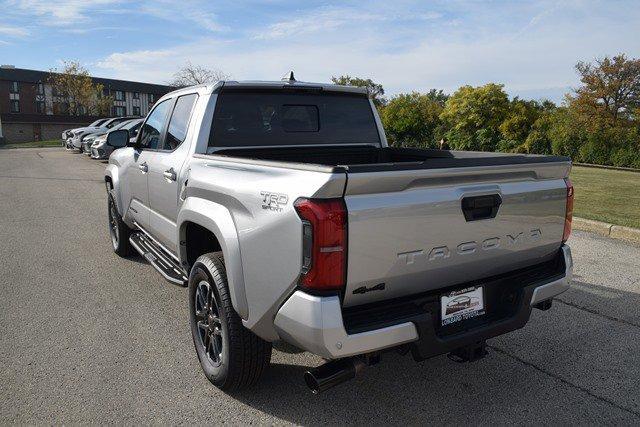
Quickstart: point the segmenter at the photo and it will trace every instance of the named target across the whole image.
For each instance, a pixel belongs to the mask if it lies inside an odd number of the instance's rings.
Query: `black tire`
[[[190,323],[194,345],[201,366],[206,376],[212,384],[225,391],[234,391],[250,387],[255,384],[269,365],[272,351],[271,343],[265,341],[244,327],[240,317],[233,308],[227,284],[227,277],[222,252],[204,254],[198,258],[191,269],[189,277],[189,293]],[[205,296],[203,289],[208,284],[209,294]],[[206,307],[205,301],[209,301],[210,307]]]
[[[122,257],[126,257],[132,252],[132,248],[129,239],[132,231],[123,221],[117,210],[114,197],[111,191],[108,194],[108,220],[109,232],[114,252]]]

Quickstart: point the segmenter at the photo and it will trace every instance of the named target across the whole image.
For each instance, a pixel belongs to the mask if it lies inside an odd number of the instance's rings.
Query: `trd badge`
[[[288,197],[286,194],[274,193],[273,192],[261,191],[260,194],[262,197],[262,209],[280,212],[282,211],[284,206],[288,203]]]

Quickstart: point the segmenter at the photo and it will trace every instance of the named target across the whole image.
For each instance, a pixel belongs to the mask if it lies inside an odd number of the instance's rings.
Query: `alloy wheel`
[[[210,362],[214,365],[218,366],[222,364],[223,342],[223,330],[217,301],[211,286],[207,281],[203,280],[198,283],[195,295],[195,315],[200,341]]]
[[[117,219],[117,212],[115,206],[115,204],[111,198],[109,198],[109,226],[112,242],[114,249],[117,249],[119,241],[119,231]]]

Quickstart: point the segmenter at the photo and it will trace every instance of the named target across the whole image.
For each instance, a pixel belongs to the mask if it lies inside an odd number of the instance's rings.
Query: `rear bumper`
[[[423,359],[445,353],[523,327],[528,321],[533,306],[561,294],[570,287],[573,265],[570,247],[562,246],[557,262],[557,271],[547,271],[546,279],[538,280],[534,275],[530,283],[523,279],[527,273],[522,272],[489,280],[497,291],[507,287],[509,294],[502,290],[499,298],[510,297],[509,302],[500,316],[483,316],[483,320],[476,320],[448,331],[439,325],[439,302],[437,295],[416,296],[404,301],[391,301],[378,307],[363,308],[359,313],[343,313],[339,296],[314,296],[298,290],[281,307],[275,318],[275,328],[282,339],[303,349],[329,359],[336,359],[385,349],[411,343],[411,349],[416,359]]]

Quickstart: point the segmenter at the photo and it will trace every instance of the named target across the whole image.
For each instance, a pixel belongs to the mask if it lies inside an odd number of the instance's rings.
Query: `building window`
[[[133,106],[133,115],[136,116],[140,116],[141,113],[140,108],[139,106]]]
[[[19,83],[15,81],[10,83],[10,93],[19,93]]]
[[[114,94],[114,99],[117,101],[123,101],[125,100],[125,96],[124,91],[116,90]]]
[[[126,111],[125,107],[121,106],[114,106],[113,109],[113,115],[116,116],[124,116],[126,115]]]
[[[43,83],[39,82],[37,86],[37,94],[44,95],[44,87]]]
[[[14,113],[18,113],[20,112],[20,108],[19,101],[17,100],[11,100],[10,102],[11,108],[11,112]]]
[[[148,95],[149,103],[149,104],[153,104],[155,102],[155,98],[154,94],[150,94]]]
[[[133,92],[133,99],[139,99],[139,92]]]
[[[36,111],[41,114],[47,113],[46,112],[45,101],[36,101]]]

